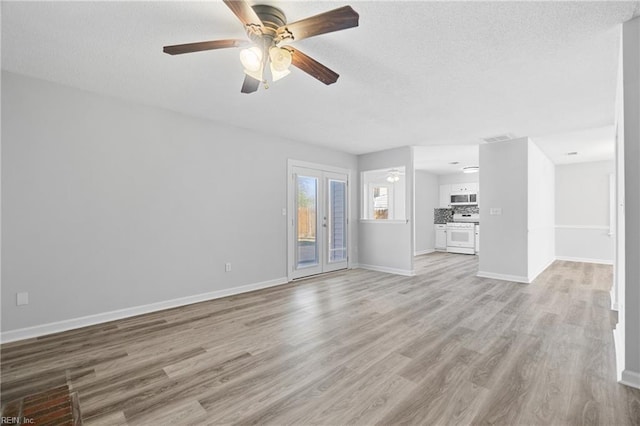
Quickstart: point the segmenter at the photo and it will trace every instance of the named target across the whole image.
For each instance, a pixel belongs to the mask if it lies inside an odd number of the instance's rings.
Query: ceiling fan
[[[168,46],[164,46],[163,51],[171,55],[235,47],[245,47],[240,53],[240,59],[244,67],[245,77],[241,91],[243,93],[254,93],[262,82],[268,87],[263,74],[268,64],[273,82],[289,74],[289,66],[293,65],[327,85],[335,83],[340,75],[295,48],[291,47],[288,43],[302,39],[358,26],[359,15],[349,5],[291,23],[287,23],[285,15],[280,9],[267,5],[251,5],[243,0],[222,0],[245,26],[249,40],[231,39],[208,41]]]

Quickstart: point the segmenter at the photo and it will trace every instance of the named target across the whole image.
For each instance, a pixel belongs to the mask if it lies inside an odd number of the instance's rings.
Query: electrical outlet
[[[16,305],[19,306],[24,305],[28,305],[29,301],[29,293],[27,292],[20,292],[22,293],[17,293],[16,298]]]
[[[231,264],[232,263],[228,262],[226,263],[225,264],[225,272],[230,272],[231,270]]]

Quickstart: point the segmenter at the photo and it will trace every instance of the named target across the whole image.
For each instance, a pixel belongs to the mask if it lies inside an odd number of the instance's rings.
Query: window
[[[406,181],[405,172],[405,167],[395,167],[388,169],[366,171],[362,173],[362,198],[363,202],[361,218],[367,220],[405,220]]]
[[[372,192],[373,210],[373,219],[389,219],[389,198],[390,188],[386,186],[371,185]]]

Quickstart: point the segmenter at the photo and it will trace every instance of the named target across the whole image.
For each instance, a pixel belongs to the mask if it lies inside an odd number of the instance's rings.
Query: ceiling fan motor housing
[[[281,9],[268,5],[255,5],[251,7],[256,13],[262,22],[263,24],[262,36],[254,34],[250,31],[248,31],[249,37],[256,41],[262,37],[267,37],[271,40],[275,39],[277,29],[283,26],[287,23],[285,14]]]

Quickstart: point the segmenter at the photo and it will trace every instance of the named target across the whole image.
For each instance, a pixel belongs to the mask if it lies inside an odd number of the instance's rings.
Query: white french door
[[[312,168],[293,166],[290,170],[289,205],[289,280],[322,273],[348,268],[348,174]]]

